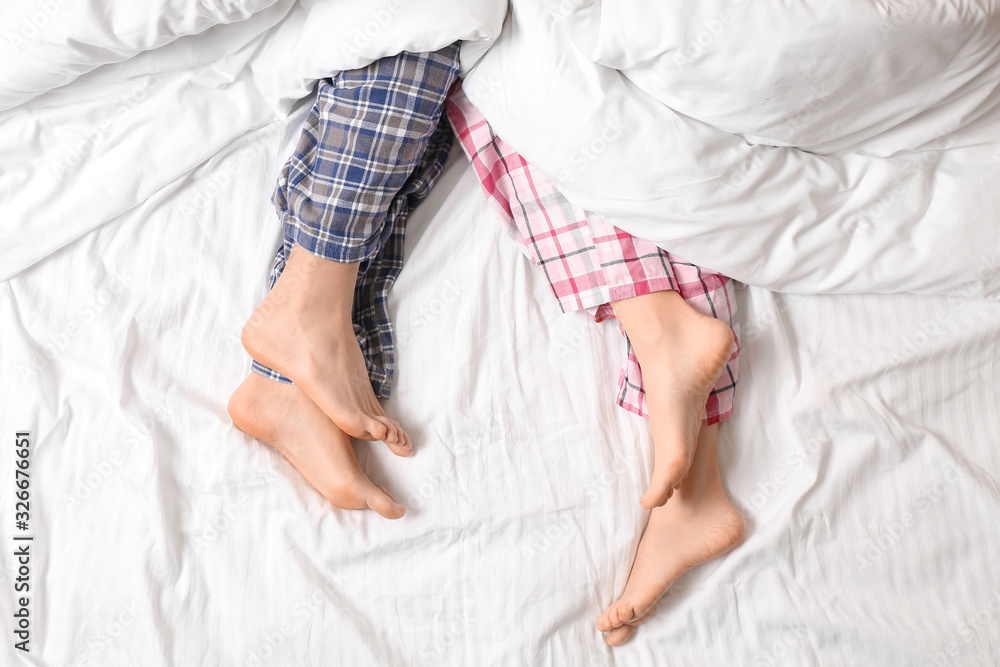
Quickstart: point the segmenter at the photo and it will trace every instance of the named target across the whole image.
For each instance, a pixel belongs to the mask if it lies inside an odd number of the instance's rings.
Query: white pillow
[[[886,155],[926,144],[957,128],[936,118],[942,113],[965,124],[986,114],[1000,115],[997,74],[1000,69],[1000,10],[995,3],[954,3],[941,0],[878,2],[871,0],[801,0],[790,3],[753,2],[749,0],[676,0],[659,4],[641,0],[544,0],[556,22],[590,61],[619,70],[648,95],[677,112],[759,145],[794,146],[820,154],[859,149]]]

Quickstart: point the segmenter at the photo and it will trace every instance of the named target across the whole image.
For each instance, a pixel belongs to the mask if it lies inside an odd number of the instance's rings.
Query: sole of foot
[[[228,409],[234,424],[243,432],[270,445],[282,453],[312,486],[335,506],[342,509],[372,509],[387,519],[399,519],[406,511],[385,489],[372,483],[360,468],[349,436],[337,427],[297,386],[279,382],[251,373],[230,398]]]
[[[717,319],[705,316],[689,308],[690,313],[677,323],[671,335],[652,340],[632,341],[640,363],[654,445],[654,466],[650,484],[640,499],[640,505],[649,509],[663,506],[685,478],[693,461],[707,401],[731,357],[734,344],[733,334],[729,326]]]
[[[663,507],[652,510],[647,527],[640,542],[625,590],[619,599],[603,611],[598,622],[598,630],[607,633],[604,640],[611,646],[619,646],[629,639],[638,625],[649,619],[663,595],[678,577],[688,570],[718,557],[731,550],[743,540],[746,530],[745,520],[719,488],[719,493],[693,501],[680,497],[684,494],[679,492],[677,500]]]
[[[611,646],[620,646],[632,636],[636,627],[649,619],[661,597],[680,576],[691,569],[725,554],[740,543],[746,533],[746,523],[737,509],[724,497],[709,504],[700,502],[700,507],[685,507],[680,501],[655,509],[650,513],[649,524],[643,534],[625,589],[620,598],[603,612],[597,625],[600,632],[606,632],[605,641]]]

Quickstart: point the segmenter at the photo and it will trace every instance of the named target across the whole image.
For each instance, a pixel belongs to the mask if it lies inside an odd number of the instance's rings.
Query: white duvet
[[[412,218],[405,267],[391,295],[400,350],[397,384],[386,408],[414,437],[418,452],[400,461],[379,444],[358,447],[363,468],[411,511],[399,522],[330,509],[282,457],[234,429],[225,411],[226,398],[249,370],[237,332],[262,295],[279,230],[267,197],[307,109],[311,81],[338,67],[350,67],[402,48],[433,48],[466,38],[467,88],[505,137],[592,208],[614,215],[623,227],[682,244],[688,255],[751,281],[786,290],[997,293],[990,141],[960,142],[920,164],[868,229],[836,231],[839,201],[848,207],[891,173],[901,145],[926,134],[920,118],[895,133],[863,113],[870,81],[839,81],[858,96],[824,119],[787,124],[754,103],[751,82],[715,99],[679,71],[659,90],[651,81],[674,54],[663,48],[718,29],[705,2],[689,22],[663,34],[620,32],[633,25],[674,25],[681,6],[428,2],[26,2],[0,15],[0,431],[33,433],[31,654],[12,649],[15,577],[10,513],[2,522],[0,665],[995,665],[1000,660],[1000,309],[990,299],[896,294],[784,296],[759,287],[738,290],[743,356],[736,414],[721,430],[723,479],[751,525],[746,545],[715,563],[692,571],[627,646],[612,652],[594,629],[596,615],[621,592],[645,516],[636,502],[650,470],[648,425],[611,402],[623,342],[614,328],[560,313],[542,280],[501,231],[457,149],[445,176]],[[938,54],[932,37],[949,44],[948,6],[959,20],[974,16],[975,4],[935,3],[944,27],[922,42],[923,58],[909,65],[934,84],[897,91],[908,99],[940,93],[945,117],[988,132],[973,120],[976,87],[953,78],[982,66],[988,79],[992,6],[986,5],[981,37]],[[781,155],[756,164],[727,191],[700,199],[690,174],[676,190],[660,178],[683,168],[712,179],[747,155]],[[762,18],[742,39],[764,41],[773,51],[826,36],[778,30]],[[926,12],[911,3],[886,4],[888,35],[912,35]],[[631,118],[666,119],[678,140],[663,153],[664,134],[634,136]],[[0,458],[0,505],[12,507],[14,466],[9,450]],[[841,48],[837,57],[870,58],[859,4],[856,54]],[[813,9],[836,36],[849,9]],[[780,77],[801,64],[783,58],[758,73]],[[690,71],[726,63],[688,51]],[[802,103],[791,77],[782,104]],[[755,144],[805,144],[812,153]]]
[[[435,50],[458,40],[487,41],[498,33],[505,11],[504,3],[469,3],[459,0],[298,2],[279,0],[252,5],[234,2],[126,2],[62,3],[54,1],[53,17],[42,22],[42,9],[26,7],[0,16],[0,42],[7,55],[0,63],[0,106],[9,108],[0,115],[0,278],[7,278],[97,226],[159,198],[204,161],[241,136],[287,117],[293,102],[308,95],[316,79],[405,50]]]
[[[0,140],[0,234],[6,240],[2,276],[9,276],[97,225],[139,205],[240,134],[280,118],[325,73],[359,65],[402,49],[425,50],[463,39],[468,93],[506,140],[545,171],[571,199],[614,220],[622,228],[750,284],[792,292],[912,292],[995,296],[1000,294],[1000,203],[995,185],[1000,175],[1000,6],[995,2],[801,2],[778,9],[736,0],[663,4],[561,0],[513,2],[501,34],[506,2],[433,1],[204,3],[176,2],[83,4],[49,0],[6,13],[0,31],[0,108],[7,108]],[[69,109],[59,87],[84,76],[92,96]],[[65,177],[83,166],[117,182],[113,188]],[[161,165],[153,179],[135,166],[135,155]],[[145,115],[153,106],[171,125],[148,123]],[[30,160],[17,153],[28,142],[34,147]]]
[[[623,229],[654,241],[688,259],[755,285],[793,292],[899,292],[1000,295],[1000,57],[1000,2],[804,1],[777,4],[727,0],[652,3],[635,0],[513,0],[504,32],[467,78],[469,94],[501,136],[546,173],[574,201],[615,221]]]

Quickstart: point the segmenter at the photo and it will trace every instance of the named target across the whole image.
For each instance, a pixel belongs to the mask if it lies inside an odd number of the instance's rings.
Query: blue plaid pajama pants
[[[270,275],[270,287],[276,283],[295,244],[312,254],[338,263],[359,263],[352,316],[354,329],[376,396],[389,397],[395,364],[393,328],[387,312],[387,294],[402,267],[405,229],[408,213],[425,197],[445,166],[453,136],[448,122],[440,122],[445,98],[460,69],[458,43],[432,53],[403,53],[378,60],[364,68],[343,72],[319,82],[317,97],[295,151],[282,169],[272,200],[283,226],[283,244],[275,256]],[[291,383],[289,379],[254,360],[251,370],[276,381]]]

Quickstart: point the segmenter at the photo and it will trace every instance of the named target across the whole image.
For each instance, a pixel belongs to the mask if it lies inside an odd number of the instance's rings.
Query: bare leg
[[[675,291],[661,291],[611,303],[628,336],[640,364],[655,448],[655,459],[652,480],[640,503],[649,509],[663,505],[687,473],[693,459],[707,399],[731,356],[734,338],[729,326],[719,320],[700,314]]]
[[[386,416],[373,391],[361,351],[355,337],[352,320],[352,308],[358,265],[339,263],[317,257],[295,245],[282,273],[269,293],[255,310],[242,331],[242,343],[253,358],[294,381],[337,427],[351,436],[371,440],[384,440],[397,454],[404,455],[411,446],[409,439],[400,426]]]
[[[235,425],[244,432],[275,447],[294,465],[310,484],[336,506],[345,509],[372,509],[388,519],[398,519],[406,512],[385,489],[374,485],[359,467],[349,436],[342,431],[296,386],[271,380],[252,372],[231,397],[228,409]]]
[[[602,613],[598,623],[598,629],[609,634],[604,638],[610,646],[622,645],[634,632],[636,627],[651,615],[661,597],[675,580],[687,570],[711,560],[733,548],[744,538],[746,528],[744,519],[728,498],[722,485],[718,464],[718,424],[702,429],[690,472],[678,488],[670,503],[652,510],[648,524],[640,542],[632,569],[625,590],[619,599]]]

